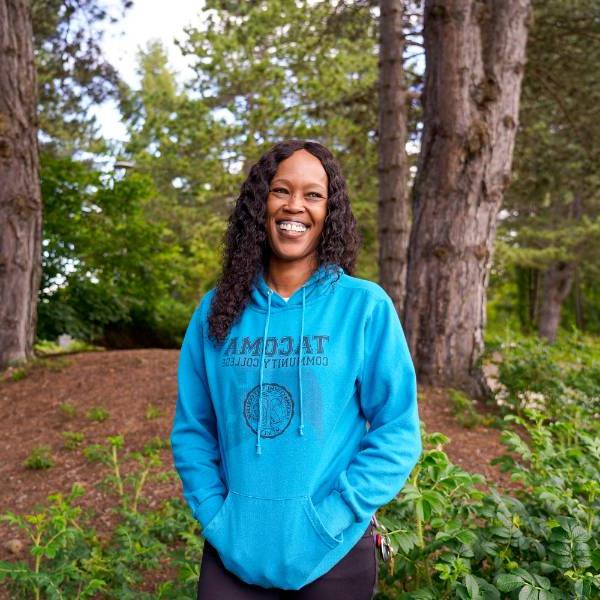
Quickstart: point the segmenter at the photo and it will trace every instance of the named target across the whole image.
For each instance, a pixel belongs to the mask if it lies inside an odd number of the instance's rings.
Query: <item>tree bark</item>
[[[561,309],[564,302],[570,293],[578,265],[574,262],[558,261],[550,266],[543,274],[542,290],[538,323],[538,334],[550,342],[555,343],[560,321]],[[576,220],[580,220],[583,210],[581,198],[578,194],[569,206],[567,218]]]
[[[584,331],[586,330],[586,326],[582,299],[581,278],[578,270],[576,270],[574,278],[575,294],[575,311],[576,325],[579,330]]]
[[[538,327],[538,334],[550,342],[554,344],[560,321],[560,316],[562,304],[567,297],[571,289],[576,268],[574,263],[559,262],[554,264],[543,273],[542,293],[540,305],[540,309]]]
[[[413,225],[409,244],[405,325],[411,350],[420,379],[431,384],[457,387],[478,398],[488,395],[489,391],[478,362],[483,350],[483,333],[486,321],[486,291],[493,254],[497,214],[510,178],[530,11],[530,0],[429,0],[425,3],[424,38],[427,63],[424,92],[424,129],[418,164],[418,174],[412,191]]]
[[[406,87],[403,65],[404,40],[402,29],[404,4],[403,0],[380,0],[379,93],[379,193],[378,216],[379,264],[379,281],[392,299],[399,314],[403,313],[406,271],[406,257],[410,231],[407,186],[408,163],[406,153],[407,124]]]
[[[33,39],[30,2],[26,0],[0,0],[0,367],[29,358],[33,355],[33,348],[37,318],[37,301],[41,272],[42,208],[39,178],[39,165],[37,131],[37,87],[33,48]]]

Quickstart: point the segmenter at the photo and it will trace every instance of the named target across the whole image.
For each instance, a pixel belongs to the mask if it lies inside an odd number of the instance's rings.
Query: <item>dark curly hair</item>
[[[304,149],[320,160],[328,177],[328,190],[327,213],[321,238],[317,249],[318,265],[327,268],[342,267],[346,273],[353,275],[361,238],[350,204],[346,184],[339,165],[330,151],[320,143],[296,139],[281,141],[264,153],[252,167],[246,179],[243,183],[234,208],[228,219],[228,225],[224,238],[223,269],[217,284],[208,319],[209,325],[209,336],[217,343],[224,341],[231,327],[242,313],[249,301],[253,282],[260,271],[266,277],[270,250],[266,228],[266,204],[271,182],[280,163],[299,150]]]

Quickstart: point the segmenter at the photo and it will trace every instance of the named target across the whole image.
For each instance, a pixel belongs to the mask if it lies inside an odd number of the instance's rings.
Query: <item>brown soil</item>
[[[107,509],[115,504],[115,495],[96,486],[108,474],[105,465],[89,462],[80,450],[67,450],[64,445],[63,431],[82,432],[85,436],[82,447],[94,443],[105,443],[107,436],[123,434],[127,450],[140,450],[152,437],[169,438],[176,398],[178,351],[154,349],[81,353],[48,358],[46,366],[34,366],[22,380],[13,381],[9,371],[0,376],[0,420],[3,430],[0,446],[0,514],[8,511],[23,514],[46,502],[48,494],[59,491],[66,495],[75,481],[84,485],[87,493],[77,502],[98,512],[95,524],[100,532],[109,530],[112,516]],[[445,391],[420,386],[419,412],[427,432],[441,431],[452,440],[445,448],[453,462],[471,472],[478,472],[495,481],[501,487],[511,487],[509,477],[488,463],[492,458],[503,453],[498,430],[480,426],[468,430],[455,421]],[[164,499],[180,495],[180,484],[177,476],[165,483],[150,482],[144,492],[154,507]],[[5,523],[0,523],[0,560],[24,560],[28,554],[24,545],[16,554],[7,547],[20,535]],[[35,446],[49,445],[55,464],[51,469],[35,470],[24,468],[23,463]],[[104,407],[110,415],[104,422],[94,422],[85,416],[92,407]],[[68,416],[60,407],[64,402],[76,406],[76,416]],[[173,468],[170,450],[161,450],[165,468]],[[158,409],[160,415],[148,418],[148,407]]]

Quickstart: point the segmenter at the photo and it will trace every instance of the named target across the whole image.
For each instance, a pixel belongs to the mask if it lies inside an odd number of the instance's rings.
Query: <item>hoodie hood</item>
[[[251,294],[251,303],[256,309],[265,311],[303,305],[330,291],[330,288],[344,272],[343,267],[336,265],[329,265],[325,266],[321,265],[316,269],[305,283],[289,297],[287,301],[282,298],[278,293],[271,289],[265,281],[264,272],[260,271],[255,278]]]
[[[298,434],[304,436],[304,425],[302,379],[302,353],[303,349],[305,308],[308,303],[328,292],[330,288],[344,271],[342,267],[335,265],[325,266],[321,265],[313,273],[305,283],[289,297],[287,301],[280,295],[269,287],[265,280],[264,271],[260,271],[255,279],[251,294],[251,302],[256,309],[266,312],[263,337],[265,341],[262,345],[262,353],[258,375],[260,395],[258,404],[259,410],[257,430],[256,453],[260,455],[262,451],[261,444],[263,377],[264,370],[266,342],[269,332],[269,321],[272,310],[289,310],[301,305],[300,352],[298,363],[299,409],[300,422],[298,428]]]

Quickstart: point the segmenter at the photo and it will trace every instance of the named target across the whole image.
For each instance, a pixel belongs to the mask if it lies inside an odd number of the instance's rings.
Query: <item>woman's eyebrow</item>
[[[275,179],[272,181],[272,185],[276,184],[278,182],[284,183],[291,186],[292,185],[290,181],[284,178],[279,178]],[[326,188],[322,185],[318,183],[314,182],[306,184],[305,188],[312,187],[320,188],[321,190],[325,190]]]
[[[290,183],[287,179],[283,178],[278,178],[273,180],[272,179],[272,184],[274,184],[278,182],[286,183],[286,184],[290,185]]]

